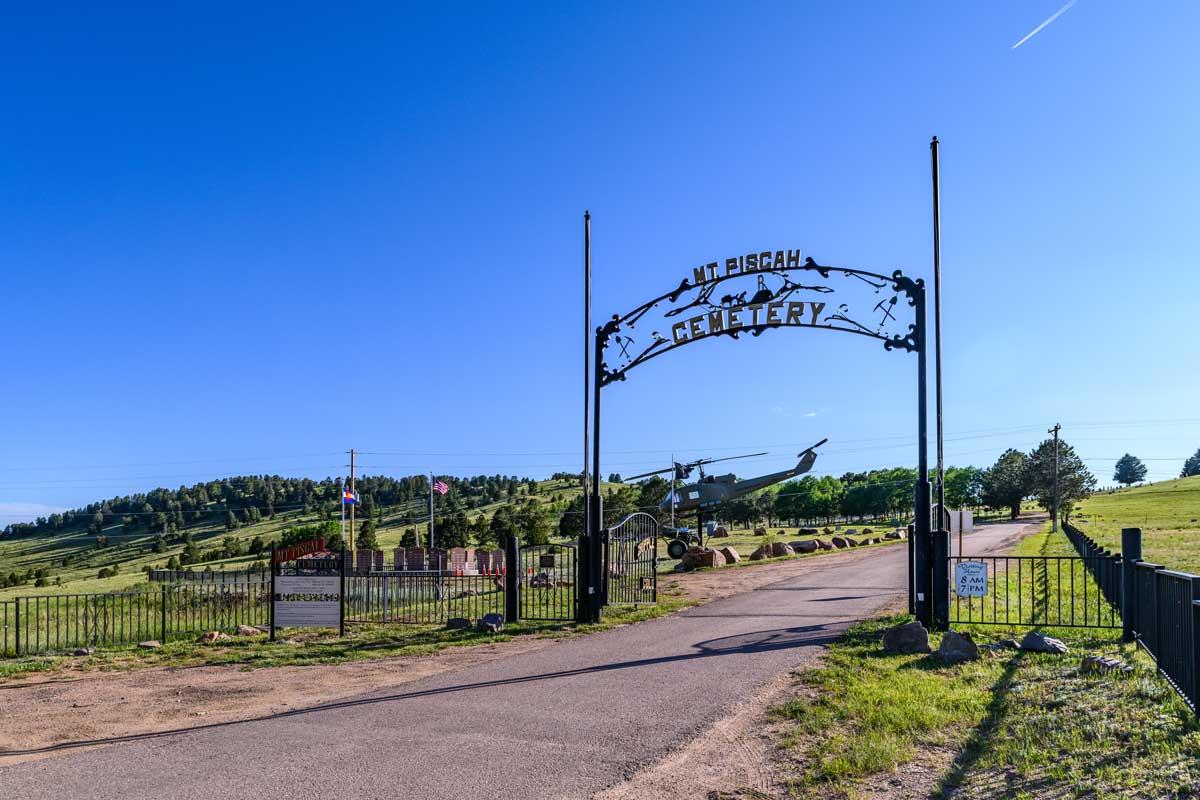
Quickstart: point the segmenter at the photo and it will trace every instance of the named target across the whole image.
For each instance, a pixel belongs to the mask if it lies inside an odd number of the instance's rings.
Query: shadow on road
[[[675,655],[600,664],[579,668],[384,695],[339,701],[240,720],[235,720],[161,731],[110,737],[62,742],[37,748],[0,750],[0,758],[40,754],[91,746],[115,744],[160,738],[329,711],[503,687],[587,675],[596,675],[614,671],[740,654],[753,654],[830,643],[845,631],[852,622],[848,620],[844,622],[768,630],[707,640],[696,644],[693,651]]]

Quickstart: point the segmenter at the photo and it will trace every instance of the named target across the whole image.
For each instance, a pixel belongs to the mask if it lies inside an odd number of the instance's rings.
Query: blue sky
[[[1082,0],[1017,50],[1011,46],[1062,5],[1042,1],[1004,4],[592,4],[304,7],[53,7],[11,14],[0,37],[7,124],[0,131],[0,256],[6,292],[1,323],[9,378],[0,430],[0,510],[11,519],[31,510],[237,473],[339,474],[350,446],[363,450],[364,471],[546,474],[580,464],[581,215],[593,210],[596,318],[624,311],[676,285],[696,264],[752,250],[800,247],[820,262],[931,276],[929,136],[942,139],[944,307],[947,463],[989,464],[1006,446],[1032,447],[1056,420],[1103,480],[1126,450],[1145,458],[1153,475],[1169,478],[1200,444],[1195,347],[1198,104],[1194,41],[1200,10],[1194,3],[1128,4]],[[749,342],[703,342],[651,363],[604,393],[605,473],[649,470],[670,456],[768,449],[773,454],[739,470],[776,469],[804,444],[829,436],[819,473],[915,462],[915,357],[885,353],[869,340],[812,331],[778,331]]]

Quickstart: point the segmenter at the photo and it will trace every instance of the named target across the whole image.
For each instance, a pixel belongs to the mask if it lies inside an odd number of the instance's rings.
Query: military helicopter
[[[661,534],[668,539],[667,553],[672,558],[680,558],[692,541],[703,545],[703,519],[705,511],[713,506],[810,471],[816,460],[816,449],[828,441],[827,437],[798,454],[799,461],[793,468],[739,481],[733,473],[719,476],[705,476],[704,466],[713,463],[765,455],[766,452],[713,459],[702,459],[685,463],[675,462],[672,467],[629,477],[628,481],[669,473],[673,474],[672,488],[659,506],[660,510],[686,513],[694,511],[697,515],[697,533],[693,536],[686,528],[664,527]],[[676,488],[673,483],[688,480],[694,470],[699,470],[700,480]]]

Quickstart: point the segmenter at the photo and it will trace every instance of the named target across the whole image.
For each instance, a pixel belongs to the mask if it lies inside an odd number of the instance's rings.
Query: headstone
[[[447,568],[447,554],[445,550],[438,548],[430,548],[428,551],[428,569],[434,571],[445,571]]]
[[[384,552],[381,548],[373,551],[374,570],[378,571],[382,571],[385,569]]]
[[[424,571],[426,568],[426,554],[424,548],[416,547],[410,547],[405,550],[405,569],[413,571]]]
[[[367,549],[360,548],[355,550],[354,573],[368,573],[372,571],[374,560],[374,551]]]
[[[937,652],[940,659],[947,662],[975,660],[979,658],[979,650],[969,633],[960,633],[953,631],[947,631],[943,635]]]
[[[476,567],[477,571],[482,574],[489,574],[492,569],[491,560],[492,552],[484,550],[477,550],[475,553]]]
[[[467,557],[465,548],[457,547],[449,548],[448,554],[449,562],[451,571],[457,574],[462,573],[465,569]]]
[[[851,528],[845,530],[845,535],[849,536],[853,536],[858,535],[857,529]]]
[[[897,654],[926,653],[931,652],[927,630],[918,622],[914,621],[890,628],[883,634],[882,641],[884,652]]]
[[[1108,657],[1090,655],[1084,657],[1081,662],[1079,670],[1080,674],[1105,674],[1116,671],[1126,672],[1132,671],[1132,667],[1125,664],[1119,659]]]
[[[732,547],[727,546],[719,548],[719,551],[724,557],[727,563],[738,563],[741,559],[740,554]]]
[[[406,563],[405,547],[396,547],[393,551],[393,569],[396,571],[405,571]]]
[[[505,567],[505,553],[503,549],[498,549],[491,552],[491,563],[493,572],[503,572]]]

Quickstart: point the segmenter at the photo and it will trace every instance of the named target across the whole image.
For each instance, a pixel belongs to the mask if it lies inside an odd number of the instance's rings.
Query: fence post
[[[934,629],[944,631],[949,629],[949,591],[950,581],[949,570],[950,548],[950,532],[939,527],[940,528],[932,532],[933,544],[932,586],[933,590],[932,602]]]
[[[1190,657],[1191,677],[1191,686],[1186,689],[1190,691],[1193,710],[1200,715],[1200,576],[1192,576],[1191,583],[1191,605],[1192,609],[1191,626],[1191,638],[1190,649],[1187,643],[1183,643],[1185,660]]]
[[[505,540],[505,570],[504,575],[505,597],[505,621],[511,623],[519,622],[519,596],[518,592],[520,567],[519,562],[519,540],[515,534],[509,534]]]
[[[1198,715],[1200,715],[1200,599],[1193,599],[1192,606],[1192,637],[1191,648],[1193,687],[1193,707]],[[1197,591],[1200,586],[1194,579],[1193,584],[1193,597],[1197,598]]]
[[[1123,639],[1127,642],[1133,641],[1135,637],[1134,625],[1137,612],[1136,583],[1136,563],[1142,559],[1142,532],[1140,528],[1123,528],[1122,533],[1121,572],[1122,585],[1121,594],[1121,611],[1123,622]]]
[[[21,616],[20,597],[15,597],[15,616],[14,620],[15,626],[15,648],[14,655],[19,657],[21,653]]]
[[[167,642],[167,586],[164,582],[161,586],[161,632],[160,641],[164,646]]]

